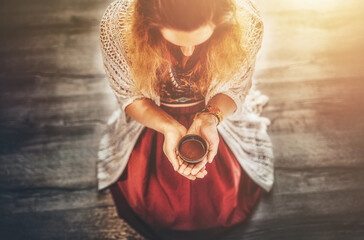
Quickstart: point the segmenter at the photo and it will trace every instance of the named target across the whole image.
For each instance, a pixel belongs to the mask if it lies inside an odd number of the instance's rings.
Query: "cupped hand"
[[[203,178],[207,173],[205,169],[201,169],[201,173],[193,175],[191,174],[183,174],[179,171],[178,171],[183,164],[184,161],[180,160],[177,154],[178,144],[181,138],[186,135],[187,131],[187,129],[181,124],[176,124],[175,126],[171,127],[170,127],[163,133],[164,135],[163,151],[166,156],[172,165],[175,171],[177,171],[183,176],[191,180],[195,180],[197,176],[197,178]]]
[[[178,171],[181,175],[186,177],[187,178],[191,180],[195,180],[197,178],[202,178],[207,174],[206,167],[207,166],[203,166],[200,171],[196,174],[193,175],[191,172],[185,174],[184,171],[185,169],[189,164],[184,161],[178,156],[177,156],[180,166],[178,170]]]
[[[205,139],[208,145],[208,151],[207,155],[200,163],[196,164],[189,164],[180,160],[182,163],[178,171],[182,174],[185,175],[201,176],[202,174],[206,175],[207,173],[205,169],[207,161],[211,164],[218,151],[219,139],[217,128],[217,119],[214,115],[207,113],[200,113],[195,119],[188,130],[186,134],[195,134],[199,135]]]

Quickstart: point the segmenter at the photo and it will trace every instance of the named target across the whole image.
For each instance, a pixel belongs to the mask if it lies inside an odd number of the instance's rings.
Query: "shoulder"
[[[261,14],[259,9],[256,4],[254,0],[235,0],[237,8],[237,16],[246,45],[245,47],[247,48],[249,56],[253,59],[261,47],[263,36],[264,26]]]
[[[127,62],[128,59],[126,54],[128,49],[126,39],[128,33],[127,26],[130,26],[131,22],[131,18],[133,13],[131,6],[132,6],[133,0],[115,0],[108,5],[101,19],[99,29],[99,39],[101,44],[101,48],[105,51],[111,54],[118,54],[120,58],[126,59],[122,62]]]
[[[125,13],[134,1],[132,0],[115,0],[109,4],[106,9],[103,15],[102,19],[106,19],[114,17],[119,15]]]
[[[115,35],[116,34],[121,33],[122,30],[127,23],[127,16],[130,11],[128,11],[133,1],[134,0],[115,0],[108,5],[105,11],[102,16],[100,23],[100,31]]]
[[[258,8],[254,0],[235,0],[237,8],[243,11],[247,14],[251,16],[252,17],[257,18],[261,18],[259,9]]]

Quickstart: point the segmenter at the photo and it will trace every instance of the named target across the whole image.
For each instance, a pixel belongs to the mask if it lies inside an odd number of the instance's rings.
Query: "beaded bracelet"
[[[223,119],[223,114],[221,110],[217,107],[211,105],[207,105],[205,108],[200,111],[196,113],[194,118],[195,118],[201,113],[205,112],[213,114],[218,120],[217,127],[220,124]]]

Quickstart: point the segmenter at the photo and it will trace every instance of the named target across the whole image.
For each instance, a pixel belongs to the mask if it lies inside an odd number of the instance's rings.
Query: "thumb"
[[[188,130],[187,129],[186,135],[189,134],[197,134],[198,136],[198,132],[194,124],[191,124],[191,125]]]
[[[207,161],[208,163],[212,163],[213,160],[217,153],[217,151],[218,145],[214,144],[210,144],[209,147],[209,151],[207,155]]]
[[[175,152],[176,151],[172,151],[167,149],[166,151],[166,155],[168,159],[172,165],[175,171],[177,171],[179,167],[177,156]]]
[[[216,155],[217,152],[216,151],[212,151],[210,150],[207,157],[207,161],[210,163],[212,163],[213,160]]]

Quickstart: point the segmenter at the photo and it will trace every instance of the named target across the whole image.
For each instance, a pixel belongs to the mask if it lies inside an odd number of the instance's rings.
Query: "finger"
[[[180,174],[184,174],[183,173],[186,168],[188,164],[189,163],[183,162],[178,171]]]
[[[196,175],[206,164],[207,163],[207,159],[205,157],[204,160],[194,166],[191,172],[192,175]]]
[[[202,175],[203,178],[204,174],[201,175],[201,173],[203,173],[203,172],[206,168],[206,166],[204,166],[197,174],[193,175],[192,174],[192,173],[189,175],[193,176],[197,176],[195,177],[201,178]]]
[[[186,175],[190,175],[191,171],[194,166],[193,164],[188,164],[188,165],[184,171],[183,174]]]
[[[185,175],[181,175],[191,180],[195,180],[196,178],[196,176],[190,175],[185,176],[187,175]]]
[[[177,148],[176,150],[176,154],[178,161],[179,165],[182,165],[183,161],[179,155]]]
[[[196,177],[202,178],[207,174],[206,167],[205,165],[196,175]]]
[[[196,176],[198,178],[202,178],[206,175],[202,172],[198,172]]]
[[[177,158],[180,166],[181,165],[183,164],[183,160],[179,157],[181,156],[177,156]]]

